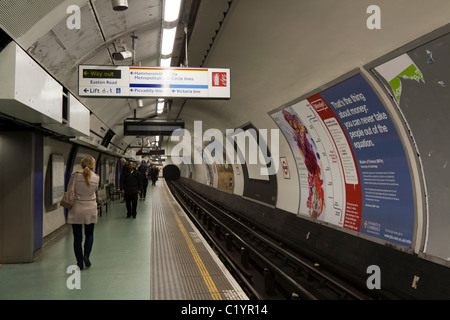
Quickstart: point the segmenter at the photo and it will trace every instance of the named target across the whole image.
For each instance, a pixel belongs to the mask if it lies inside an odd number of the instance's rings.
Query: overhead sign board
[[[131,136],[140,135],[144,136],[147,135],[161,135],[168,136],[172,135],[175,130],[180,129],[184,129],[184,121],[166,121],[152,120],[148,121],[136,120],[124,120],[124,135],[126,136],[133,135]]]
[[[165,149],[153,150],[149,148],[142,148],[135,154],[138,155],[153,155],[151,156],[165,155]]]
[[[230,69],[188,68],[169,68],[149,67],[127,66],[103,66],[79,65],[79,96],[88,97],[133,98],[195,98],[218,99],[230,99]]]

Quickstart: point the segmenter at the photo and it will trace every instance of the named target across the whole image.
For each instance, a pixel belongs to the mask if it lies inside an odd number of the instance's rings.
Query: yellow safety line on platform
[[[165,188],[163,188],[165,196],[171,208],[180,229],[187,243],[193,257],[200,271],[204,281],[211,295],[213,300],[222,300],[222,298],[210,275],[206,268],[188,234],[181,221],[166,192]]]

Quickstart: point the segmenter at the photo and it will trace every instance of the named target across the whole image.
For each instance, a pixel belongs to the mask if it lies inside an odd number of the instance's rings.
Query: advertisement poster
[[[411,248],[414,229],[414,201],[408,164],[404,150],[396,129],[385,108],[370,86],[361,75],[356,75],[320,93],[271,114],[289,143],[295,159],[300,179],[300,197],[299,214]]]

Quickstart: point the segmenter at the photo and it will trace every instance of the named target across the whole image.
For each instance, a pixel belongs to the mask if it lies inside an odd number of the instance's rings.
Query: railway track
[[[178,182],[167,182],[172,193],[210,244],[250,298],[256,300],[279,300],[294,299],[317,300],[331,299],[348,300],[371,300],[379,298],[372,295],[369,290],[357,287],[332,274],[313,261],[292,251],[248,221],[243,220],[241,216],[224,208],[195,192],[188,187]]]

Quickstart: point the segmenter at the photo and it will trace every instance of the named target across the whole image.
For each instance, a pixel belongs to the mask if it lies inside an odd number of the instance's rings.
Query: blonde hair
[[[90,186],[90,179],[94,170],[95,164],[95,159],[91,156],[87,156],[81,160],[81,165],[83,169],[83,176],[85,177],[87,185]]]

